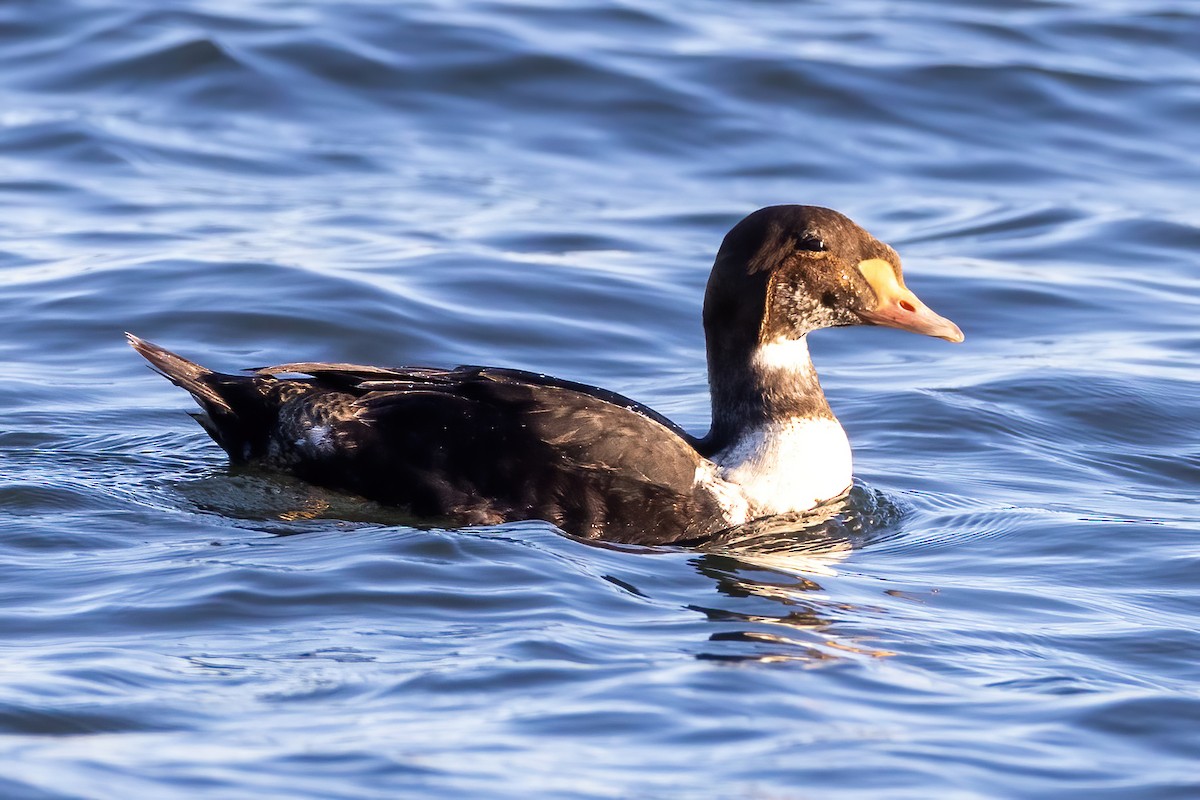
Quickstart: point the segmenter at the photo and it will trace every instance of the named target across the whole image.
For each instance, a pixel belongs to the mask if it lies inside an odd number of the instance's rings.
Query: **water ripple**
[[[0,3],[0,615],[5,797],[172,797],[620,796],[785,795],[801,785],[822,796],[1190,797],[1197,793],[1196,486],[1200,479],[1197,355],[1197,15],[1183,2],[815,3],[801,13],[771,5],[467,2],[129,5]],[[811,517],[755,524],[700,548],[613,548],[575,541],[541,522],[459,531],[421,530],[397,512],[257,473],[233,470],[185,412],[190,401],[142,368],[120,339],[127,328],[225,370],[302,358],[389,363],[492,363],[536,369],[630,393],[701,433],[709,420],[699,311],[708,267],[726,229],[750,208],[805,201],[844,209],[901,251],[910,287],[968,334],[961,348],[883,330],[841,330],[812,337],[824,385],[855,446],[857,483],[847,504]]]

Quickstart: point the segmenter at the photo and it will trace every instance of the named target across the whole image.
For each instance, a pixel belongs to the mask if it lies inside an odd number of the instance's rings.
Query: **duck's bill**
[[[857,312],[865,321],[872,324],[886,326],[934,337],[957,343],[964,341],[964,336],[958,326],[948,319],[937,314],[922,303],[913,295],[911,299],[885,304],[875,310]]]
[[[900,282],[890,264],[884,261],[875,259],[859,263],[860,269],[874,290],[878,301],[876,308],[856,312],[865,322],[905,330],[958,343],[964,340],[963,332],[952,321],[935,313]]]

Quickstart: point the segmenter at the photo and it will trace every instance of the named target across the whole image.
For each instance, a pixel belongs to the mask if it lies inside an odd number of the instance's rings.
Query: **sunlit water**
[[[1200,354],[1200,10],[1182,0],[771,3],[143,2],[0,3],[0,795],[6,798],[893,797],[1193,798],[1200,795],[1200,407],[1196,362]],[[824,385],[856,448],[855,508],[780,543],[770,530],[704,550],[611,548],[579,543],[538,522],[452,532],[406,527],[382,509],[314,497],[291,482],[228,472],[222,454],[186,415],[188,397],[146,370],[119,335],[128,329],[224,370],[306,358],[384,363],[486,363],[535,369],[625,392],[701,433],[708,419],[699,308],[710,261],[725,229],[750,209],[779,201],[842,209],[902,252],[912,289],[967,333],[962,346],[881,330],[837,330],[813,336]]]

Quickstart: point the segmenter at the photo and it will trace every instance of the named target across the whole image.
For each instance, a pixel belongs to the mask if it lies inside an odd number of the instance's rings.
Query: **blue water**
[[[1200,796],[1200,332],[1200,8],[1183,0],[720,2],[150,2],[9,0],[0,7],[0,790],[4,798],[528,798],[1190,798]],[[812,337],[823,384],[855,447],[859,499],[882,510],[859,524],[826,526],[788,553],[611,548],[580,543],[539,522],[460,531],[407,529],[378,508],[318,504],[288,481],[228,472],[223,455],[187,416],[188,397],[148,371],[119,335],[128,329],[223,370],[293,360],[508,365],[605,386],[650,404],[698,433],[708,424],[699,304],[711,259],[727,227],[753,208],[783,201],[841,209],[902,253],[910,287],[967,333],[963,346],[882,330],[835,330]]]

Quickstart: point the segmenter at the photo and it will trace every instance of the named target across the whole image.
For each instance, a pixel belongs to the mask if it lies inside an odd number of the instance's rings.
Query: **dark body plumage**
[[[215,373],[131,335],[131,344],[164,375],[193,394],[205,410],[199,421],[235,463],[255,463],[289,472],[318,485],[345,490],[388,504],[399,506],[430,522],[457,526],[527,519],[545,519],[576,535],[625,542],[694,540],[725,527],[710,495],[694,486],[701,458],[694,438],[644,405],[604,390],[523,371],[477,367],[392,369],[340,364],[289,364],[257,370],[253,376]],[[303,374],[310,377],[279,379],[280,374]]]
[[[699,440],[647,407],[609,391],[533,373],[497,368],[384,368],[347,364],[291,363],[239,375],[214,372],[130,334],[130,344],[162,374],[191,393],[204,411],[196,417],[234,463],[260,465],[404,509],[431,524],[458,526],[530,519],[544,519],[575,535],[620,542],[654,544],[696,541],[757,516],[800,510],[836,496],[849,485],[849,447],[822,393],[804,339],[814,328],[878,323],[958,341],[963,337],[954,324],[932,313],[903,285],[896,253],[839,213],[818,207],[776,206],[750,214],[726,236],[710,276],[704,309],[714,426]]]

